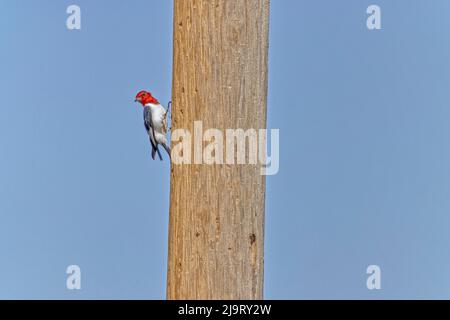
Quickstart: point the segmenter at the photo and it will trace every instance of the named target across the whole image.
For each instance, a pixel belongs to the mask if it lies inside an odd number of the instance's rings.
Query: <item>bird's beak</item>
[[[138,102],[138,99],[135,99],[134,102]]]

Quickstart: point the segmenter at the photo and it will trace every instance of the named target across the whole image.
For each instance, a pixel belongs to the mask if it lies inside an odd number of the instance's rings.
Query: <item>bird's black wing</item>
[[[155,137],[151,111],[149,107],[144,107],[144,124],[148,134],[149,134],[149,138],[152,148],[152,159],[155,160],[155,156],[157,152],[161,161],[162,157],[157,144]],[[153,136],[153,141],[152,139]]]

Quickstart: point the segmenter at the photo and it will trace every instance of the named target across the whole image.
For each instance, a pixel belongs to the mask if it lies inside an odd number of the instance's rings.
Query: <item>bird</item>
[[[143,107],[143,115],[145,128],[148,134],[152,149],[151,154],[153,161],[157,153],[160,160],[163,160],[158,146],[161,145],[165,149],[171,159],[171,151],[166,138],[168,129],[167,124],[167,117],[169,110],[170,102],[167,109],[162,106],[157,99],[153,97],[151,93],[143,90],[136,94],[135,102],[139,102]]]

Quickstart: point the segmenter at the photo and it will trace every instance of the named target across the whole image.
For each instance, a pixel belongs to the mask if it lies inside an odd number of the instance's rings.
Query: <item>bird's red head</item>
[[[158,100],[157,99],[153,97],[151,93],[146,91],[141,91],[136,95],[135,102],[139,102],[144,106],[150,103],[153,104],[159,104]]]

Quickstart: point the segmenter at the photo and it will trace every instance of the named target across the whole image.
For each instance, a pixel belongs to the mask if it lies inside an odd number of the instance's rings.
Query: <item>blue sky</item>
[[[271,299],[311,299],[450,298],[450,125],[450,63],[450,3],[446,1],[285,0],[272,2],[270,31],[269,128],[280,128],[280,173],[267,178],[265,297]],[[172,51],[172,1],[144,0],[51,1],[3,0],[0,5],[0,298],[117,299],[160,299],[165,297],[168,212],[169,164],[150,160],[148,141],[143,128],[141,109],[132,103],[135,93],[145,87],[164,103],[170,100]],[[82,30],[69,32],[65,25],[67,6],[76,3],[82,9]],[[77,263],[82,268],[82,290],[66,290],[66,266]],[[366,9],[372,3],[382,7],[382,30],[370,31],[366,28]],[[382,271],[382,290],[366,289],[366,266],[378,264]]]

